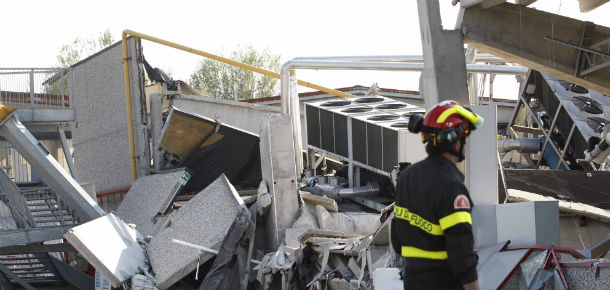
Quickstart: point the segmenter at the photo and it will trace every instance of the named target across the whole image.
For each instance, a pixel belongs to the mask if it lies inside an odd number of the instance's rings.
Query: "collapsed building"
[[[33,180],[25,184],[3,170],[1,176],[3,216],[0,253],[0,287],[8,289],[41,289],[57,287],[73,289],[401,289],[401,257],[390,247],[390,225],[395,181],[401,170],[426,156],[420,138],[405,127],[412,114],[425,111],[426,105],[456,95],[492,124],[505,124],[504,139],[498,140],[498,126],[483,127],[474,137],[464,169],[473,201],[473,223],[481,289],[597,289],[610,287],[610,261],[606,259],[610,244],[607,150],[602,148],[608,119],[608,66],[596,61],[609,49],[608,28],[546,13],[515,4],[490,5],[489,1],[463,1],[462,35],[440,29],[433,1],[420,1],[430,14],[419,15],[422,25],[431,29],[431,41],[420,60],[410,56],[372,57],[297,58],[284,64],[281,72],[282,96],[244,102],[212,99],[150,67],[144,57],[145,40],[209,56],[209,54],[132,31],[124,31],[124,40],[64,70],[53,71],[48,83],[60,81],[60,93],[2,94],[6,108],[0,133],[28,163]],[[422,82],[425,97],[416,92],[389,90],[373,86],[332,90],[317,86],[319,93],[296,94],[297,79],[289,75],[294,69],[340,69],[423,70],[427,76]],[[480,25],[492,15],[513,15],[518,10],[524,20],[548,22],[548,17],[556,17],[550,27],[566,39],[552,38],[558,59],[550,61],[532,45],[529,53],[517,53],[505,40],[480,37],[507,24]],[[517,103],[480,98],[466,81],[467,73],[517,74],[522,81]],[[35,126],[54,121],[64,157],[40,144]],[[434,45],[448,49],[436,62],[446,61],[450,71],[426,58],[439,52]],[[61,109],[61,114],[40,110],[38,98]],[[451,55],[464,56],[463,41],[470,45],[468,61],[448,61]],[[518,32],[528,39],[546,39],[545,31]],[[565,43],[575,31],[585,33],[582,44]],[[63,131],[69,121],[74,164]],[[580,66],[558,66],[559,58],[569,59]],[[431,91],[444,77],[452,86]],[[156,81],[151,87],[144,86],[146,76]],[[576,74],[561,69],[577,67]]]

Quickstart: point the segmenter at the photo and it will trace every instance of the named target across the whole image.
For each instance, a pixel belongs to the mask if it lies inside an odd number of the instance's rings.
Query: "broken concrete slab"
[[[195,269],[198,257],[202,265],[214,255],[206,252],[202,253],[198,250],[187,246],[173,243],[171,240],[175,239],[217,250],[219,249],[237,214],[245,204],[235,189],[224,175],[222,175],[179,209],[168,215],[161,229],[153,237],[147,248],[147,252],[150,259],[150,263],[155,274],[155,283],[159,289],[166,289]]]
[[[379,219],[379,214],[375,214],[360,212],[339,212],[337,213],[331,213],[333,219],[339,230],[343,232],[358,235],[370,235],[376,232],[381,223]]]
[[[116,213],[121,219],[127,223],[135,224],[138,231],[144,236],[153,235],[155,223],[153,219],[163,207],[171,201],[188,180],[190,176],[184,169],[169,173],[152,175],[139,177],[133,184],[117,210]]]
[[[610,212],[603,209],[582,203],[559,200],[533,193],[514,189],[507,189],[507,199],[512,202],[529,201],[558,201],[558,205],[561,212],[584,216],[599,220],[605,222],[610,222]]]
[[[316,213],[318,221],[319,224],[321,229],[325,230],[336,231],[340,231],[340,229],[336,222],[333,220],[333,216],[326,210],[326,208],[320,205],[316,205]]]
[[[107,279],[115,287],[147,268],[144,250],[138,241],[143,238],[136,230],[129,226],[119,218],[113,214],[109,214],[104,216],[70,229],[64,236],[72,246]]]
[[[299,193],[304,202],[314,205],[320,205],[327,209],[330,212],[338,212],[338,206],[335,200],[331,198],[324,197],[312,194],[308,192],[300,191]]]

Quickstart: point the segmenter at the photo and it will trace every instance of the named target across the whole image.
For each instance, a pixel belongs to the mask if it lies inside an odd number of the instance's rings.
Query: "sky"
[[[58,63],[56,58],[62,45],[71,43],[75,38],[95,38],[102,32],[108,29],[117,41],[121,39],[121,31],[128,29],[208,52],[227,55],[240,46],[250,46],[260,50],[267,49],[281,56],[282,63],[296,57],[350,55],[422,55],[416,0],[391,1],[329,0],[292,1],[288,0],[266,1],[241,1],[235,0],[213,1],[173,1],[141,0],[71,1],[64,0],[48,1],[28,1],[3,1],[0,34],[0,67],[54,67]],[[380,87],[397,89],[418,90],[419,72],[322,71],[298,70],[297,78],[332,88],[378,83]],[[170,72],[174,78],[187,81],[201,57],[145,41],[143,45],[145,58],[154,66]],[[610,27],[610,4],[606,3],[592,12],[580,13],[577,0],[539,0],[530,7]],[[496,78],[494,97],[516,98],[516,83],[511,76]],[[453,7],[450,0],[440,0],[443,25],[446,29],[454,28],[460,5]],[[310,90],[302,87],[301,92]]]

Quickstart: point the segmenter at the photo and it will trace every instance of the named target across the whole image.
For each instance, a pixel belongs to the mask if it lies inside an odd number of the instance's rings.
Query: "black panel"
[[[310,105],[306,105],[307,132],[308,144],[316,147],[320,148],[320,128],[319,113],[319,109]]]
[[[348,147],[347,136],[348,138],[347,129],[347,117],[343,115],[338,114],[334,114],[334,124],[335,140],[334,138],[335,149],[334,153],[348,158]]]
[[[321,149],[334,153],[334,146],[333,125],[333,113],[329,111],[324,110],[320,110],[321,138]]]
[[[366,145],[367,147],[366,127],[366,123],[360,120],[352,119],[352,136],[353,156],[354,160],[363,164],[367,163],[366,157],[367,151]]]
[[[368,138],[367,142],[368,146],[368,165],[378,169],[383,170],[382,165],[382,136],[381,127],[373,124],[367,124],[367,132]]]
[[[390,172],[394,166],[398,165],[398,133],[399,132],[387,129],[382,129],[383,135],[383,171]]]

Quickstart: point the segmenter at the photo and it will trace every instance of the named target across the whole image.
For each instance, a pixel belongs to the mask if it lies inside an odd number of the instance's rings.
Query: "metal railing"
[[[73,108],[72,99],[74,88],[74,74],[72,69],[68,68],[0,68],[0,101],[6,105],[16,108]]]

